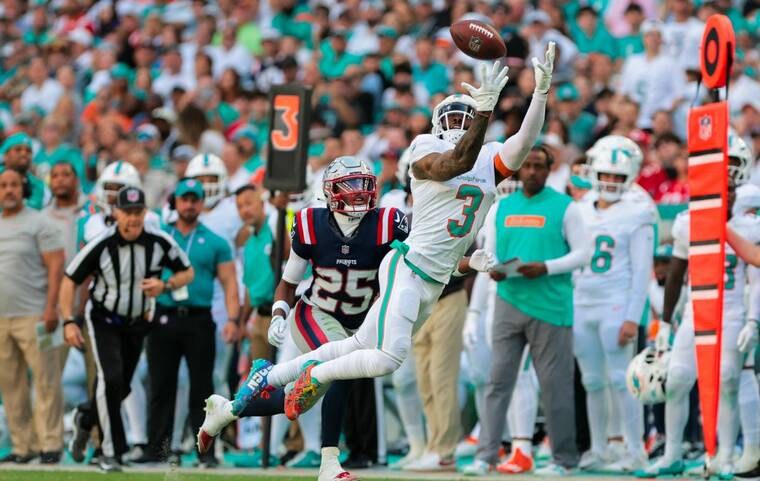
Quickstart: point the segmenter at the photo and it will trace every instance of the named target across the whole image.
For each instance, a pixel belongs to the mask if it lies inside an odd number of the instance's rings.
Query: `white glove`
[[[485,62],[479,65],[481,81],[481,85],[478,89],[463,81],[460,85],[467,90],[472,98],[476,101],[478,112],[492,112],[497,103],[501,92],[508,80],[508,67],[500,68],[500,61],[495,61],[490,70]]]
[[[468,310],[462,334],[464,347],[469,350],[474,349],[477,345],[479,338],[479,328],[480,312],[473,310]]]
[[[751,351],[758,343],[758,322],[755,320],[748,320],[746,324],[743,326],[738,335],[737,344],[739,351],[745,353]]]
[[[496,263],[496,259],[494,254],[484,249],[477,249],[469,258],[469,266],[470,268],[479,272],[489,272],[493,268]]]
[[[672,329],[670,324],[664,321],[660,320],[657,334],[655,340],[655,347],[658,352],[662,352],[666,351],[670,348],[670,344],[671,332]]]
[[[554,64],[555,54],[555,42],[549,42],[545,56],[545,60],[544,63],[540,63],[536,57],[531,58],[534,68],[535,81],[536,85],[534,91],[537,93],[546,94],[550,88]]]
[[[280,347],[285,340],[287,329],[287,321],[281,316],[274,316],[271,320],[270,326],[268,332],[268,341],[271,345],[276,347]]]

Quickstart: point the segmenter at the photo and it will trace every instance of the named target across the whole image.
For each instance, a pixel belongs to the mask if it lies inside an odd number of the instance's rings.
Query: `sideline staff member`
[[[213,393],[213,373],[216,345],[215,340],[216,326],[212,318],[211,309],[215,278],[219,279],[224,291],[228,318],[222,332],[224,342],[236,342],[238,335],[239,300],[235,265],[229,244],[198,220],[203,208],[204,192],[202,184],[195,179],[185,179],[176,186],[174,203],[178,216],[176,223],[163,227],[189,257],[195,276],[185,290],[163,294],[158,298],[154,324],[147,340],[147,350],[150,385],[149,418],[149,445],[145,456],[136,462],[159,462],[165,460],[171,443],[177,388],[177,374],[182,356],[186,359],[190,379],[189,416],[193,432],[198,432],[204,420],[203,401]],[[205,468],[217,465],[213,450],[199,456]],[[170,272],[165,269],[163,278],[169,277]]]
[[[83,248],[67,267],[60,294],[60,308],[64,323],[64,336],[67,344],[82,349],[84,342],[81,331],[72,316],[76,286],[92,275],[93,279],[85,312],[85,316],[97,370],[95,385],[95,408],[101,434],[103,456],[100,460],[100,468],[105,471],[120,471],[121,457],[128,449],[121,417],[121,403],[129,393],[129,386],[141,352],[143,339],[148,329],[153,298],[164,292],[183,287],[193,279],[193,273],[188,258],[171,237],[159,229],[144,226],[146,210],[144,193],[136,187],[124,187],[118,193],[114,214],[116,222]],[[164,267],[176,273],[165,282],[159,278]]]

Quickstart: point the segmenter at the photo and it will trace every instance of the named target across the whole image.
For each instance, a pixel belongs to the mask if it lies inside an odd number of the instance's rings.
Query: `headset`
[[[32,188],[31,184],[29,180],[25,175],[21,174],[19,175],[22,175],[22,195],[23,199],[27,199],[31,198],[32,194]]]

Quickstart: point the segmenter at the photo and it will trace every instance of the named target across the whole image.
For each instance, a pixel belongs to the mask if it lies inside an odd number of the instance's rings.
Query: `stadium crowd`
[[[747,145],[747,184],[760,186],[760,95],[760,2],[753,0],[394,0],[221,0],[217,1],[155,0],[4,0],[0,2],[0,199],[5,214],[0,220],[0,442],[6,463],[60,463],[70,439],[87,446],[81,427],[97,424],[86,409],[102,371],[87,333],[72,343],[56,306],[64,269],[112,220],[124,186],[141,189],[148,212],[144,229],[163,229],[188,255],[203,288],[189,292],[206,310],[192,310],[174,284],[149,310],[155,317],[121,389],[126,461],[192,463],[196,435],[212,376],[214,393],[233,394],[253,359],[268,356],[276,273],[268,261],[280,246],[275,246],[277,209],[286,209],[288,227],[302,207],[322,205],[322,177],[328,164],[340,156],[354,156],[368,165],[376,177],[379,206],[410,212],[404,154],[415,136],[430,132],[432,111],[448,94],[467,93],[460,83],[478,84],[477,61],[459,52],[447,28],[464,17],[492,24],[506,40],[509,81],[493,113],[485,141],[503,141],[518,132],[535,87],[531,57],[543,58],[549,42],[556,42],[557,56],[539,148],[528,156],[533,189],[550,188],[579,202],[592,186],[586,176],[586,152],[606,135],[626,136],[644,153],[636,182],[656,205],[655,239],[645,312],[640,326],[637,352],[653,340],[662,312],[665,277],[672,253],[674,219],[688,204],[686,121],[689,107],[708,95],[700,80],[698,51],[706,18],[715,13],[727,14],[736,30],[737,50],[728,91],[732,136]],[[541,409],[539,399],[552,395],[546,379],[527,368],[517,376],[517,387],[488,387],[490,363],[514,363],[514,353],[507,359],[482,355],[505,340],[492,338],[490,329],[510,307],[487,305],[498,281],[471,277],[449,286],[431,320],[415,337],[412,357],[384,383],[365,380],[354,385],[345,422],[346,470],[387,463],[387,454],[405,454],[394,466],[414,471],[453,470],[458,457],[476,457],[466,474],[484,474],[505,457],[499,472],[526,472],[552,457],[546,432],[573,445],[553,446],[552,474],[566,474],[579,464],[586,470],[616,464],[621,472],[644,466],[622,466],[625,413],[612,411],[603,446],[589,433],[584,390],[605,392],[575,369],[574,421],[566,418],[558,404],[573,402],[566,396]],[[267,192],[263,187],[269,131],[269,92],[272,86],[294,82],[312,89],[312,119],[309,135],[307,189],[302,192]],[[320,467],[319,413],[289,423],[281,414],[273,419],[270,463],[298,467]],[[241,419],[200,463],[210,468],[223,461],[245,466],[261,466],[261,424],[257,418]],[[500,390],[515,390],[505,433],[488,432],[489,446],[478,446],[479,418],[507,415],[484,404]],[[646,411],[646,448],[649,459],[663,455],[665,434],[662,403]],[[691,393],[685,457],[702,455],[695,392]],[[198,239],[184,231],[176,211],[192,210],[193,194],[207,233]],[[88,292],[81,287],[72,301],[74,323],[83,323]],[[540,261],[521,273],[530,279],[558,273]],[[198,315],[198,331],[158,331]],[[746,449],[735,470],[754,469],[760,454]],[[190,250],[202,244],[210,266],[203,275]],[[294,357],[300,349],[285,335],[277,355]],[[749,433],[742,422],[744,444],[752,436],[760,451],[760,431]],[[208,337],[189,344],[177,339],[203,332]],[[549,248],[544,260],[562,256]],[[486,294],[476,300],[472,283]],[[97,434],[90,445],[100,451]]]

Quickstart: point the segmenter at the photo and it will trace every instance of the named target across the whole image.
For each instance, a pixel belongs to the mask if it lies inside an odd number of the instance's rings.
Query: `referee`
[[[102,456],[99,463],[101,469],[107,472],[121,470],[121,456],[128,450],[121,415],[121,403],[127,397],[131,380],[142,349],[143,339],[148,330],[154,298],[163,292],[186,286],[193,278],[193,271],[186,255],[169,235],[158,229],[144,226],[146,210],[144,193],[137,187],[124,187],[118,193],[114,213],[116,222],[88,244],[74,258],[68,266],[61,287],[59,304],[64,323],[64,338],[69,345],[82,349],[84,345],[82,333],[73,316],[73,310],[76,286],[92,275],[93,277],[85,310],[85,320],[97,372],[95,384],[95,411],[101,435]],[[164,282],[160,277],[164,267],[176,273]]]

